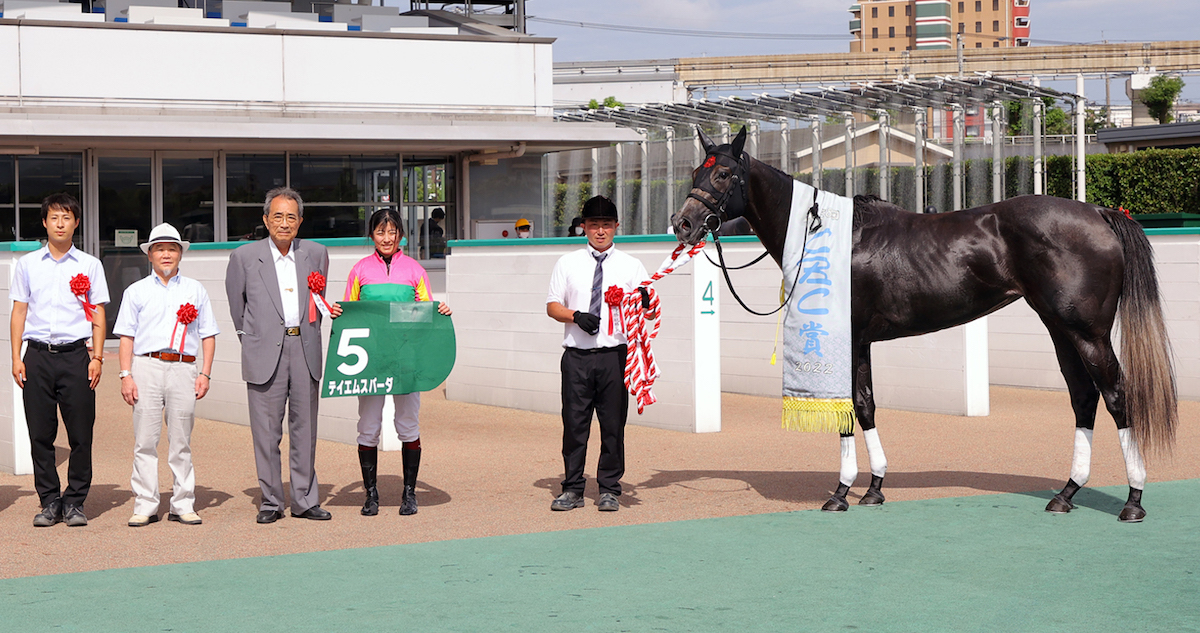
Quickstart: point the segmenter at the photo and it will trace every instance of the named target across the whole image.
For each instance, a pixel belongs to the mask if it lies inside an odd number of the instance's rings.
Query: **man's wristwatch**
[[[118,377],[121,379],[132,375],[132,372],[129,370],[122,370],[118,372]]]
[[[104,361],[102,356],[94,356],[90,359],[95,361],[99,361],[102,365]]]

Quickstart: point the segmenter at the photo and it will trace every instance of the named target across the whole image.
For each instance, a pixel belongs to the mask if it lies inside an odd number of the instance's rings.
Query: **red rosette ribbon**
[[[195,321],[198,315],[198,310],[192,303],[185,303],[178,308],[177,313],[177,320],[174,326],[170,340],[170,344],[173,346],[175,339],[175,335],[178,330],[179,325],[183,324],[183,330],[180,336],[179,344],[177,348],[178,352],[183,356],[188,325]]]
[[[307,283],[310,291],[309,314],[309,323],[317,322],[318,302],[325,308],[320,311],[328,317],[330,313],[331,307],[322,294],[326,287],[326,279],[320,272],[314,271],[308,276]]]
[[[624,324],[621,315],[621,305],[624,299],[625,292],[616,285],[612,285],[604,292],[604,300],[608,304],[610,312],[608,326],[608,335],[613,336],[613,324],[614,320],[620,322],[624,332]]]
[[[97,306],[88,302],[88,295],[90,292],[90,279],[84,274],[80,273],[71,278],[69,284],[71,293],[79,299],[85,312],[86,318],[90,323],[93,319],[94,312]]]

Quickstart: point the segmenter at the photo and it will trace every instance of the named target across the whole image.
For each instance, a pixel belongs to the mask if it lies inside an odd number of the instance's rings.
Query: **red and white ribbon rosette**
[[[88,295],[90,291],[90,280],[85,274],[79,273],[73,277],[69,282],[71,293],[79,299],[84,310],[87,321],[92,322],[94,313],[97,306],[88,301]]]
[[[613,324],[614,320],[620,323],[624,334],[624,320],[621,314],[621,307],[624,297],[624,291],[616,285],[612,285],[604,292],[604,301],[608,304],[609,308],[608,336],[612,336],[614,332]]]
[[[184,349],[188,325],[195,321],[198,315],[198,310],[192,303],[185,303],[178,308],[177,313],[177,320],[174,326],[170,340],[170,345],[174,347],[175,335],[180,325],[183,325],[183,329],[180,335],[179,344],[177,349],[182,356],[185,352]]]
[[[322,295],[326,287],[326,282],[325,278],[321,273],[314,271],[308,277],[307,281],[310,292],[309,313],[309,322],[312,323],[316,322],[318,309],[326,318],[331,318],[331,307]]]

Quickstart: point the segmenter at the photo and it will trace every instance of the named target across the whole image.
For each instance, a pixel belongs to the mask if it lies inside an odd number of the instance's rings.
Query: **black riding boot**
[[[402,501],[399,511],[399,515],[411,515],[419,512],[415,492],[420,462],[421,448],[403,448],[402,453],[403,475],[404,480]]]
[[[379,508],[379,497],[377,487],[377,459],[378,451],[377,447],[370,447],[358,446],[358,454],[361,468],[366,499],[360,513],[365,516],[374,516],[378,514]]]

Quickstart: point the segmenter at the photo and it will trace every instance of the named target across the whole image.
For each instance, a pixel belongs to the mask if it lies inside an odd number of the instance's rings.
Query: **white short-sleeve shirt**
[[[588,312],[590,305],[596,260],[592,254],[599,253],[589,244],[585,248],[565,254],[556,263],[551,276],[547,303],[558,302],[573,311]],[[613,246],[604,252],[608,254],[602,266],[603,274],[602,291],[614,285],[629,293],[649,277],[640,261]],[[563,346],[584,349],[612,347],[626,344],[627,340],[618,324],[614,323],[613,334],[609,336],[610,311],[608,304],[602,302],[600,313],[600,330],[595,336],[589,335],[574,323],[564,324],[564,335]]]
[[[88,321],[81,300],[71,293],[70,282],[78,274],[87,275],[91,287],[87,298],[90,303],[97,305],[107,304],[110,300],[108,287],[102,264],[98,259],[73,247],[58,261],[51,256],[48,246],[44,247],[21,257],[16,263],[10,294],[10,300],[29,304],[22,340],[35,340],[43,343],[62,344],[92,337],[92,323]]]
[[[130,285],[125,292],[113,331],[115,335],[132,337],[134,341],[133,354],[144,355],[152,352],[171,351],[197,357],[201,340],[219,333],[206,290],[200,282],[177,273],[164,285],[158,275],[153,272],[148,276]],[[197,310],[197,317],[188,325],[178,324],[178,312],[181,306],[191,303]],[[179,349],[182,338],[184,349]]]

